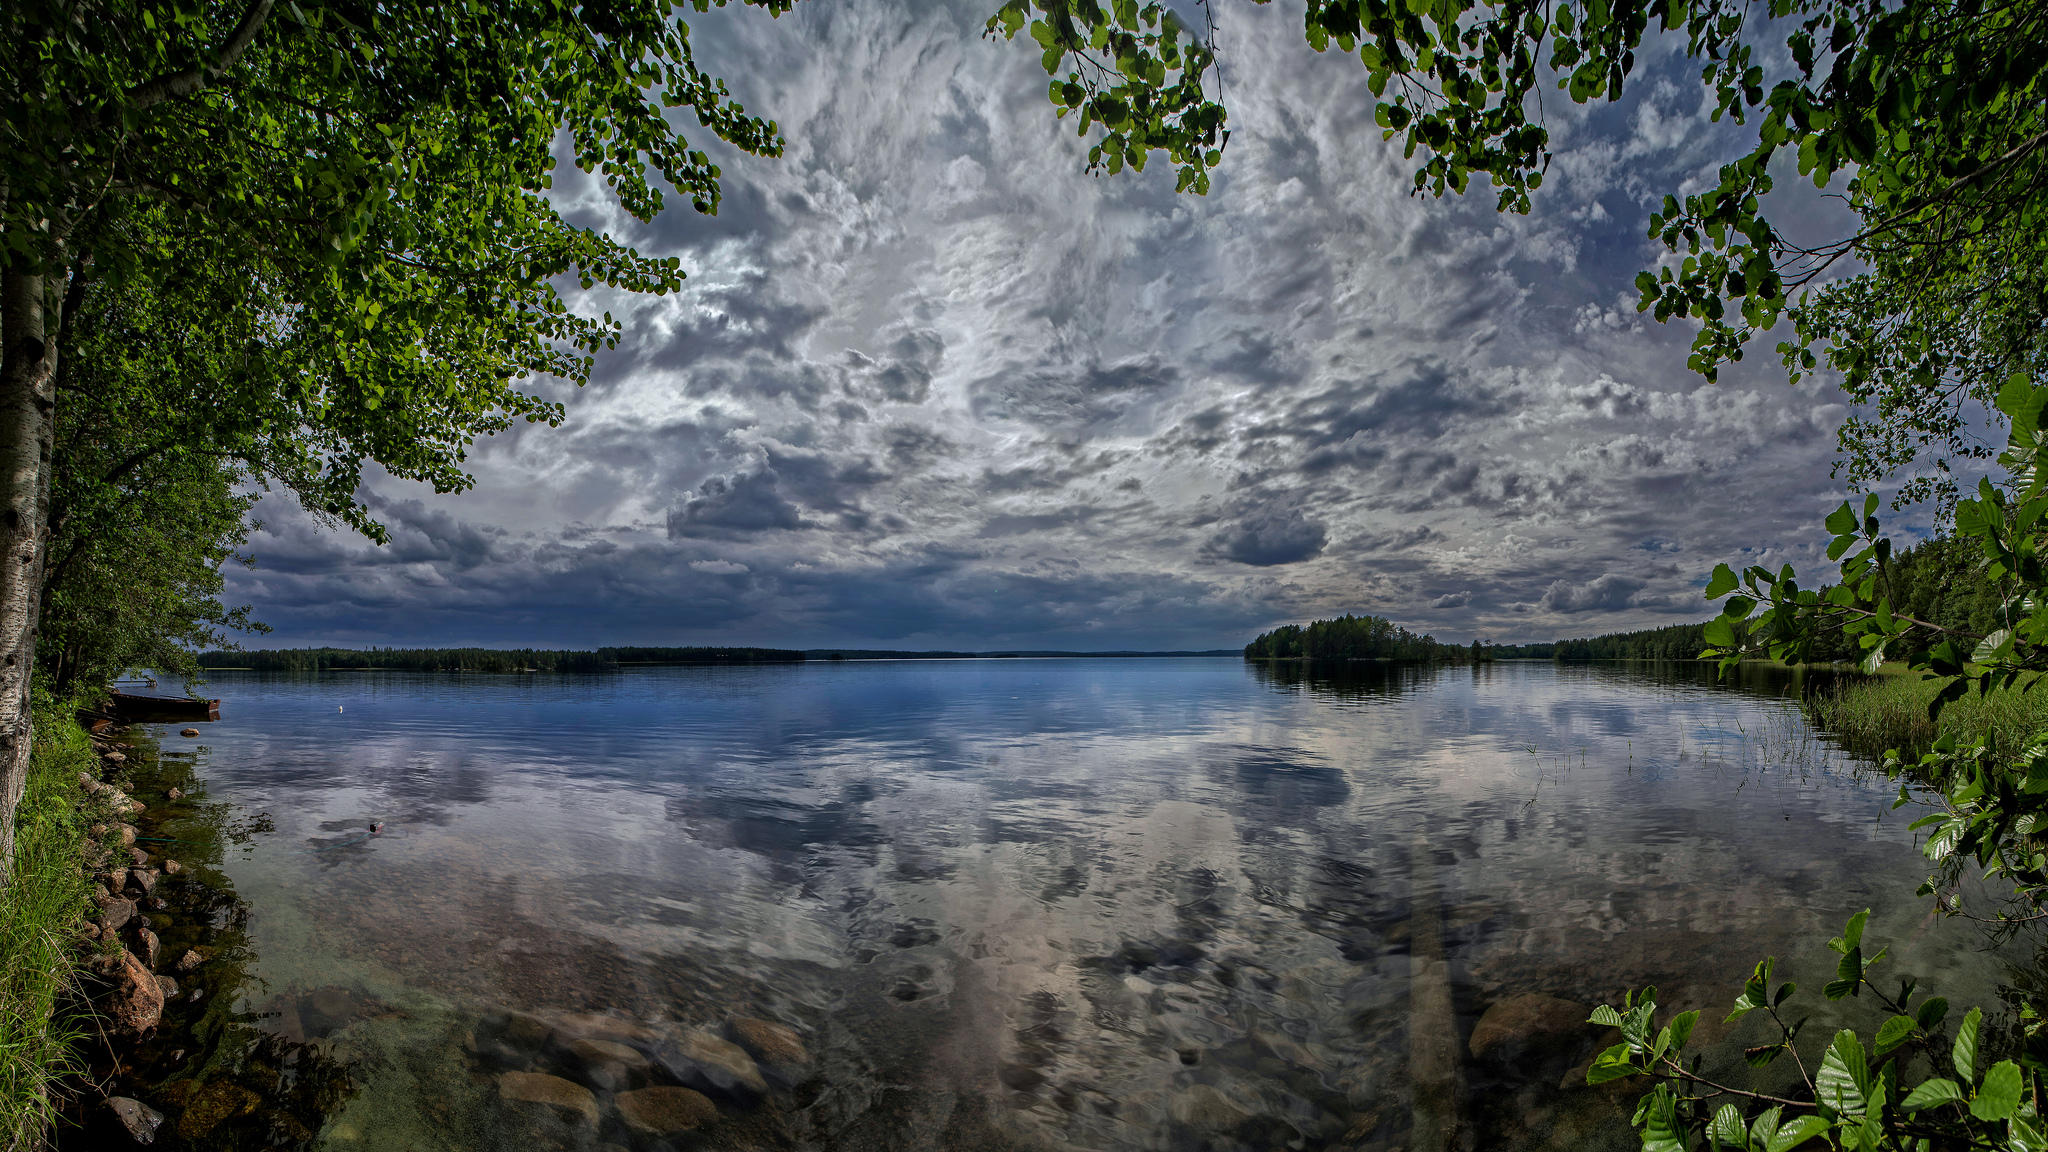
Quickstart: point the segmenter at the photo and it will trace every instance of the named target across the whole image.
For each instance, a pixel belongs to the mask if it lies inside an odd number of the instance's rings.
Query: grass
[[[55,1085],[74,1069],[75,1028],[59,1019],[58,1009],[75,980],[74,965],[79,953],[73,933],[91,908],[83,862],[88,818],[77,775],[95,764],[90,744],[66,708],[42,702],[35,715],[35,744],[30,775],[17,818],[17,836],[11,884],[0,894],[0,1152],[29,1152],[44,1147],[56,1114]]]
[[[2031,692],[1995,691],[1986,696],[1968,695],[1949,704],[1943,711],[1938,726],[1927,719],[1926,708],[1936,689],[1903,668],[1899,673],[1845,681],[1810,698],[1807,705],[1814,719],[1854,752],[1877,757],[1894,748],[1909,760],[1926,751],[1938,735],[1951,734],[1963,741],[1994,733],[2001,747],[2017,749],[2048,729],[2048,684]]]

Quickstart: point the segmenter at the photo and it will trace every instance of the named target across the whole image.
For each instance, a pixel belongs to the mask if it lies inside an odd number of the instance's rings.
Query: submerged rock
[[[629,1130],[642,1137],[665,1137],[693,1130],[717,1117],[716,1107],[707,1097],[691,1089],[662,1086],[620,1093],[613,1101],[621,1119]]]
[[[1475,1026],[1467,1045],[1474,1060],[1512,1061],[1554,1049],[1587,1034],[1590,1009],[1584,1005],[1541,993],[1526,993],[1505,998],[1490,1006]]]
[[[635,1048],[614,1041],[580,1037],[570,1040],[561,1050],[563,1064],[575,1077],[596,1090],[608,1092],[620,1092],[646,1080],[650,1067],[649,1059]]]
[[[138,867],[129,869],[126,878],[126,889],[145,898],[153,896],[161,874],[157,869]]]
[[[217,1081],[204,1085],[195,1092],[179,1117],[176,1128],[179,1136],[187,1140],[194,1140],[205,1136],[227,1120],[252,1113],[262,1104],[262,1097],[249,1089],[233,1082]]]
[[[671,1076],[685,1086],[742,1098],[763,1095],[767,1090],[766,1082],[752,1057],[741,1047],[704,1029],[693,1029],[655,1051],[655,1060]]]
[[[139,1101],[128,1097],[110,1097],[102,1102],[102,1111],[109,1119],[111,1127],[124,1134],[137,1145],[153,1145],[158,1130],[164,1122],[164,1115]]]
[[[199,950],[189,948],[172,964],[172,971],[179,974],[187,974],[195,970],[204,963],[205,958]]]
[[[322,986],[308,995],[304,1003],[302,1019],[310,1036],[325,1036],[346,1027],[360,1015],[363,1007],[352,992],[339,986]]]
[[[599,1113],[594,1095],[586,1088],[563,1078],[543,1073],[513,1071],[503,1073],[498,1080],[500,1098],[508,1102],[545,1106],[565,1118],[582,1117],[594,1127],[598,1123]]]
[[[163,872],[168,875],[176,875],[183,871],[183,867],[180,862],[174,859],[166,859],[163,863]]]
[[[199,729],[188,727],[181,730],[179,734],[184,737],[196,737],[200,735]]]
[[[808,1066],[811,1058],[798,1032],[787,1025],[756,1017],[733,1017],[728,1023],[728,1035],[759,1062],[785,1069],[792,1070]]]
[[[135,951],[149,971],[154,971],[160,958],[161,947],[159,938],[147,927],[138,928],[135,934]]]
[[[552,1017],[554,1029],[558,1034],[571,1037],[586,1037],[644,1047],[652,1046],[661,1038],[653,1029],[633,1021],[596,1013],[562,1013]]]

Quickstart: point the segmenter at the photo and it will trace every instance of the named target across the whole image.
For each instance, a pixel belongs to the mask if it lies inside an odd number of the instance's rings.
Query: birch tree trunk
[[[12,874],[15,816],[27,780],[32,736],[30,693],[43,558],[43,509],[51,445],[57,343],[51,297],[44,275],[18,264],[0,267],[0,889],[6,886]]]

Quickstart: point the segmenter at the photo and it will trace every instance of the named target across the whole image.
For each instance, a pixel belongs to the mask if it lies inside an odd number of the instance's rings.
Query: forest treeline
[[[1244,648],[1247,659],[1379,660],[1460,663],[1496,659],[1549,659],[1567,662],[1603,660],[1694,660],[1710,645],[1705,636],[1706,621],[1546,642],[1458,646],[1407,631],[1382,617],[1349,615],[1306,625],[1287,625],[1260,635]],[[1902,550],[1890,558],[1885,576],[1894,613],[1940,627],[1978,635],[1990,633],[2001,593],[1986,577],[1983,552],[1974,542],[1942,536]],[[1826,632],[1812,638],[1809,660],[1814,663],[1853,663],[1863,658],[1853,639],[1839,632]]]
[[[623,665],[673,664],[689,665],[785,663],[804,661],[806,655],[799,651],[738,647],[611,647],[592,650],[505,649],[466,648],[422,649],[379,648],[363,650],[328,648],[205,652],[198,660],[202,669],[242,669],[270,672],[312,672],[338,670],[398,670],[402,671],[508,673],[531,671],[550,672],[589,672],[614,670]]]

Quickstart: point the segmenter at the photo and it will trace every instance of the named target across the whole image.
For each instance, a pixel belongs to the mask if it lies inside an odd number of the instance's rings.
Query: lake
[[[1195,658],[864,662],[636,670],[606,675],[216,674],[223,719],[192,740],[160,727],[133,767],[147,847],[190,857],[159,926],[169,954],[204,949],[162,1031],[114,1082],[169,1114],[162,1143],[174,1147],[1023,1149],[1632,1148],[1626,1117],[1638,1088],[1582,1086],[1599,1033],[1569,1018],[1649,983],[1673,1009],[1701,1007],[1712,1067],[1735,1068],[1761,1028],[1718,1026],[1750,966],[1767,954],[1816,991],[1833,965],[1823,942],[1865,906],[1891,972],[1987,1007],[2031,948],[1998,950],[1912,893],[1925,870],[1895,793],[1801,721],[1788,674],[1758,669],[1730,688],[1705,669],[1503,663],[1472,668],[1372,670],[1341,678]],[[1836,1019],[1816,996],[1816,1043]],[[682,1082],[701,1096],[640,1090]]]

